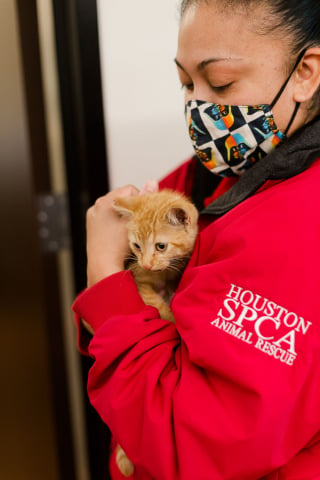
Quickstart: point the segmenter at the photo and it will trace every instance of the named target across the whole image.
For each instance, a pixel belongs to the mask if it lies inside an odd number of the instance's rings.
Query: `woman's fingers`
[[[113,207],[113,203],[115,198],[139,195],[139,190],[131,185],[128,185],[124,187],[116,189],[105,195],[97,199],[94,205],[87,210],[87,265],[88,287],[108,276],[124,269],[124,260],[128,252],[128,236],[125,219],[121,218],[116,212]]]
[[[159,189],[159,185],[157,181],[155,180],[149,180],[144,184],[139,193],[139,195],[142,195],[148,193],[153,193],[158,191]]]

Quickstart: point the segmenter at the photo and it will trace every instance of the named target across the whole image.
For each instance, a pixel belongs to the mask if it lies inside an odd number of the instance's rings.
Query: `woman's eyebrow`
[[[213,63],[217,63],[223,61],[238,61],[243,59],[239,57],[214,57],[209,59],[201,61],[197,66],[197,71],[201,71],[206,68],[209,64]],[[178,67],[186,73],[187,73],[185,69],[177,59],[175,57],[174,61]]]

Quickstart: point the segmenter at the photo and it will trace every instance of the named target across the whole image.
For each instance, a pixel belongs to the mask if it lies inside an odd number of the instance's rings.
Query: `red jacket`
[[[82,351],[96,359],[89,374],[88,389],[90,400],[135,465],[135,480],[320,480],[320,255],[320,159],[302,173],[284,181],[268,182],[258,192],[216,220],[207,217],[199,236],[193,255],[171,304],[176,324],[161,320],[156,309],[143,303],[130,271],[125,271],[106,278],[81,294],[73,305],[78,319],[83,318],[97,331],[91,341],[82,331],[79,340]],[[162,187],[175,187],[190,193],[193,163],[188,162],[162,182]],[[214,196],[222,192],[228,182],[223,180]]]

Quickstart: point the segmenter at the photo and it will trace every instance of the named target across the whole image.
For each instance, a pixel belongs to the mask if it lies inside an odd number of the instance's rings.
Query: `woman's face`
[[[204,3],[190,6],[183,15],[180,26],[176,61],[180,80],[185,89],[185,101],[194,100],[199,100],[226,105],[244,105],[271,104],[280,89],[288,76],[287,65],[290,50],[289,41],[279,33],[264,35],[258,33],[254,27],[259,24],[259,18],[264,18],[267,13],[262,7],[256,7],[251,17],[247,11],[218,11],[213,2],[209,6]],[[293,95],[293,79],[291,79],[273,110],[276,123],[281,132],[285,130],[290,120],[296,104]],[[302,118],[298,115],[289,133],[301,126]],[[292,57],[292,65],[296,61]]]

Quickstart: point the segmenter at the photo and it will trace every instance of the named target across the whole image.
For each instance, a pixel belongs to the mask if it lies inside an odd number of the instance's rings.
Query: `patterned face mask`
[[[306,51],[302,51],[290,75],[271,104],[265,104],[253,106],[228,106],[209,103],[199,100],[190,100],[185,107],[185,113],[189,130],[189,134],[194,148],[199,158],[208,169],[218,175],[226,177],[242,175],[249,167],[265,156],[281,142],[286,138],[286,134],[291,126],[301,103],[297,103],[288,125],[284,133],[278,130],[273,117],[272,109],[279,99],[301,59]]]

